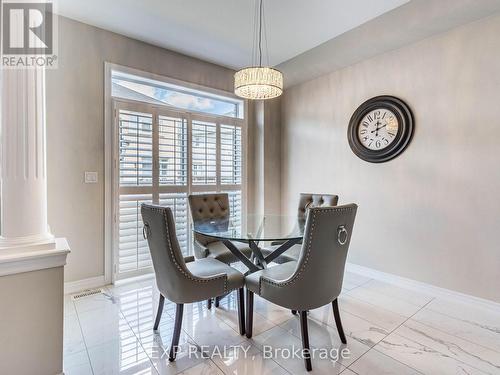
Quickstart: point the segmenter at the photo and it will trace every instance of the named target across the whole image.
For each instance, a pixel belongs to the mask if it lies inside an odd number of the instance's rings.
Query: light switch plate
[[[86,170],[85,175],[85,183],[90,184],[99,182],[98,181],[98,176],[97,172],[87,172]]]

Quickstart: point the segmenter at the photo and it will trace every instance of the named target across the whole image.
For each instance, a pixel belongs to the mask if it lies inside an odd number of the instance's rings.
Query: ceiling
[[[329,40],[277,66],[285,74],[285,87],[289,87],[370,58],[405,46],[447,31],[460,26],[500,12],[500,0],[413,0],[406,4],[369,21],[343,34]]]
[[[253,21],[255,13],[255,0],[87,0],[83,1],[67,0],[59,0],[57,12],[64,16],[136,39],[215,63],[232,68],[240,68],[252,64],[253,28]],[[274,66],[286,61],[408,2],[408,0],[264,0],[268,47],[270,54],[268,63]]]

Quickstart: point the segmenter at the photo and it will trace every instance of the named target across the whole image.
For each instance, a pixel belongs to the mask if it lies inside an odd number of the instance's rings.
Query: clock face
[[[361,145],[370,150],[376,151],[385,149],[395,141],[399,126],[397,118],[393,112],[384,108],[377,108],[367,113],[360,121],[358,127],[358,137]]]
[[[358,107],[354,112],[350,120],[347,133],[349,145],[354,154],[363,160],[373,163],[381,163],[386,162],[396,157],[404,151],[410,142],[412,138],[414,130],[414,121],[412,112],[408,105],[403,101],[397,97],[386,95],[380,95],[367,100]]]

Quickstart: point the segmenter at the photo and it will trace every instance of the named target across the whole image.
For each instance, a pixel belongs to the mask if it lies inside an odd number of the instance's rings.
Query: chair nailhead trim
[[[188,279],[195,282],[202,283],[208,283],[220,279],[224,279],[224,292],[227,292],[227,274],[222,275],[213,277],[208,277],[205,279],[198,278],[182,269],[182,268],[178,263],[174,255],[172,245],[170,240],[170,236],[168,226],[168,220],[165,208],[164,209],[151,206],[148,206],[148,208],[154,211],[161,213],[164,217],[166,225],[167,236],[167,240],[172,260],[174,264],[178,269],[181,273],[183,275]]]
[[[309,239],[305,259],[302,264],[300,270],[296,271],[295,273],[289,280],[281,282],[277,282],[273,280],[265,278],[264,276],[261,276],[259,282],[259,295],[263,294],[262,293],[262,282],[278,287],[285,287],[294,283],[298,280],[303,273],[307,267],[311,250],[312,244],[312,240],[315,226],[315,222],[317,214],[331,212],[336,212],[351,211],[354,209],[351,207],[333,207],[331,208],[312,209],[312,220]]]

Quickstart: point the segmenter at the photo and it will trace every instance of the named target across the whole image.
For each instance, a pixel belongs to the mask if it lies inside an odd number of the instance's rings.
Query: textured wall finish
[[[282,102],[282,210],[291,214],[295,210],[299,193],[304,191],[334,193],[340,195],[340,203],[355,202],[359,207],[355,231],[351,245],[350,262],[500,302],[500,264],[499,239],[500,217],[500,145],[498,136],[500,119],[500,81],[498,37],[500,33],[500,16],[496,15],[458,28],[446,33],[365,61],[286,90]],[[413,140],[405,152],[394,160],[383,164],[371,164],[358,159],[349,148],[346,132],[349,120],[354,110],[366,99],[383,93],[400,97],[410,105],[415,116],[416,128]]]

